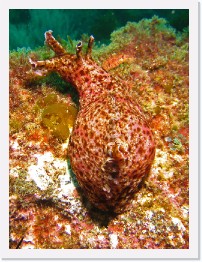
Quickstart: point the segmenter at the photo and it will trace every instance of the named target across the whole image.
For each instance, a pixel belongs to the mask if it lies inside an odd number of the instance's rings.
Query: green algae
[[[75,107],[71,106],[67,107],[67,106],[61,103],[56,103],[49,105],[44,108],[42,114],[42,124],[50,130],[53,134],[53,135],[62,140],[66,140],[69,136],[70,134],[70,130],[69,130],[73,125],[77,114],[77,110]]]
[[[10,176],[9,178],[9,182],[10,194],[16,195],[20,198],[18,199],[23,199],[24,196],[28,195],[32,195],[36,194],[37,191],[38,193],[38,189],[36,185],[33,181],[28,181],[27,178],[27,172],[19,169],[17,177]],[[28,203],[27,204],[28,206]]]
[[[52,93],[48,94],[48,95],[37,100],[36,105],[37,106],[39,107],[37,108],[44,108],[46,106],[50,105],[54,103],[57,103],[57,95],[55,93]]]
[[[41,114],[41,124],[49,130],[53,135],[54,136],[63,141],[64,141],[68,138],[70,134],[70,130],[73,126],[77,115],[77,109],[76,107],[72,105],[68,105],[62,102],[58,101],[58,96],[54,93],[49,93],[48,95],[39,99],[38,100],[35,105],[34,108],[35,111]]]
[[[187,43],[184,44],[179,47],[181,48],[175,49],[175,52],[171,55],[171,59],[175,60],[179,60],[177,61],[181,62],[185,61],[187,56],[188,56],[189,48],[189,44]]]
[[[179,152],[184,152],[184,149],[182,143],[179,138],[174,138],[173,141],[171,149],[174,150],[178,151]]]
[[[19,119],[10,119],[9,124],[9,133],[11,134],[18,133],[22,127],[23,126],[23,122],[18,120]]]
[[[111,42],[108,46],[104,45],[100,46],[102,47],[95,46],[94,51],[95,56],[101,57],[101,56],[115,52],[127,46],[129,44],[128,43],[132,42],[135,37],[138,36],[137,42],[141,42],[143,38],[148,37],[152,37],[159,34],[165,39],[174,39],[178,44],[182,43],[182,39],[183,39],[188,35],[188,31],[187,30],[185,35],[185,33],[176,33],[176,30],[168,24],[167,20],[163,18],[159,18],[158,16],[154,16],[150,19],[143,19],[137,23],[138,22],[128,22],[126,25],[111,33],[111,39],[110,37]],[[185,56],[180,54],[175,54],[179,56]],[[183,48],[186,49],[186,47]]]
[[[51,59],[49,58],[54,56],[54,51],[46,45],[38,47],[36,47],[33,52],[33,49],[31,55],[32,56],[34,56],[36,60],[37,57],[37,60],[42,60]]]

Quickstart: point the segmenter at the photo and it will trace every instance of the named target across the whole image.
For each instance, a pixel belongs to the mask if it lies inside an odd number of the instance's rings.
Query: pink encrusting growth
[[[58,43],[52,35],[51,31],[45,32],[46,43],[56,52],[56,57],[42,61],[30,61],[37,71],[45,73],[55,71],[65,80],[73,84],[79,93],[80,101],[80,108],[71,136],[68,151],[72,169],[74,172],[80,185],[86,194],[89,200],[97,207],[103,210],[112,210],[118,213],[123,211],[134,194],[138,185],[148,173],[155,155],[155,144],[152,132],[145,118],[132,94],[129,86],[123,81],[112,76],[92,60],[91,55],[94,38],[91,36],[89,41],[86,56],[82,55],[82,44],[80,41],[76,48],[76,55],[68,54],[64,48]]]

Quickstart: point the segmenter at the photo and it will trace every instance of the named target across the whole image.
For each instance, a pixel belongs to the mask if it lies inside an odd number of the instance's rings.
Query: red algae
[[[121,78],[128,83],[145,114],[155,135],[156,147],[156,155],[149,174],[134,197],[129,210],[118,215],[106,214],[92,207],[83,194],[68,165],[66,159],[68,151],[68,137],[64,139],[58,138],[49,127],[43,125],[42,117],[44,109],[53,104],[58,103],[67,107],[72,106],[76,108],[75,104],[61,92],[56,90],[54,84],[32,83],[33,74],[29,63],[27,54],[11,53],[10,60],[10,205],[10,248],[14,249],[19,245],[19,249],[34,248],[72,248],[79,249],[83,248],[92,249],[98,248],[129,249],[185,249],[189,248],[189,145],[189,88],[188,65],[188,38],[177,36],[171,28],[167,27],[162,19],[155,18],[151,20],[144,20],[138,23],[130,23],[112,34],[111,45],[93,50],[93,55],[99,64],[105,64],[108,71],[115,76]],[[32,51],[32,57],[40,57],[50,51],[44,50]],[[17,69],[20,64],[20,70]]]

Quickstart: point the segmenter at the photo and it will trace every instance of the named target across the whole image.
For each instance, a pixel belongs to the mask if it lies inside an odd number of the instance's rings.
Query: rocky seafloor
[[[9,204],[10,217],[9,224],[10,229],[9,244],[10,249],[151,249],[189,249],[189,80],[188,31],[177,33],[167,25],[166,21],[157,17],[147,20],[142,20],[138,23],[129,22],[123,27],[111,34],[111,42],[108,46],[102,45],[93,47],[93,58],[108,72],[127,81],[146,116],[155,135],[156,147],[156,153],[153,165],[147,178],[136,193],[127,211],[117,215],[103,212],[93,207],[85,197],[71,169],[68,159],[68,142],[78,109],[78,97],[71,86],[60,79],[55,73],[44,78],[36,77],[29,62],[29,58],[44,59],[54,55],[48,47],[43,47],[32,50],[23,48],[16,51],[10,51],[10,73],[9,104],[10,122],[9,139],[10,145]],[[75,41],[68,37],[69,40],[59,39],[69,52],[74,52]],[[83,34],[82,39],[86,47],[88,36]]]

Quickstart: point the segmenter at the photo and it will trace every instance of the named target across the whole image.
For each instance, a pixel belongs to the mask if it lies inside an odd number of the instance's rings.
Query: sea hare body
[[[32,65],[42,72],[56,71],[65,80],[73,84],[79,93],[80,101],[80,108],[71,136],[69,146],[69,156],[72,168],[82,189],[90,201],[97,207],[103,210],[109,210],[119,213],[123,211],[132,197],[143,177],[147,175],[155,155],[155,145],[153,135],[138,105],[131,94],[130,89],[125,82],[112,76],[94,62],[91,57],[92,44],[94,39],[90,37],[87,53],[84,57],[81,53],[82,45],[81,41],[77,46],[76,55],[68,54],[65,50],[54,38],[51,31],[45,32],[46,43],[56,52],[56,57],[43,61],[30,61]]]

